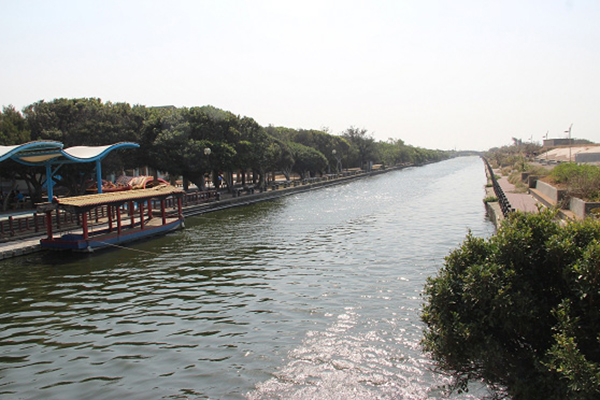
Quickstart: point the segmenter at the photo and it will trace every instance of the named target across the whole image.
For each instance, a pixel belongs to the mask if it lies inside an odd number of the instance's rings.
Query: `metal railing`
[[[511,213],[515,211],[515,210],[511,205],[502,188],[498,182],[496,178],[492,168],[488,160],[483,157],[481,157],[485,164],[488,171],[488,174],[492,182],[493,188],[497,198],[504,217],[506,217]]]

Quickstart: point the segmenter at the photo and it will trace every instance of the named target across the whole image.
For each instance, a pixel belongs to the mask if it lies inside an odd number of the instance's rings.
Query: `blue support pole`
[[[96,176],[98,188],[98,193],[102,193],[102,188],[101,169],[101,162],[100,160],[96,160]]]
[[[51,166],[50,162],[45,164],[46,170],[46,185],[48,197],[48,202],[52,202],[53,198],[53,184],[54,186],[53,175]]]

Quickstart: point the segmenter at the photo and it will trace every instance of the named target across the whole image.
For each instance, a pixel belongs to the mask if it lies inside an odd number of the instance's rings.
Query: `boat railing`
[[[0,242],[15,240],[17,238],[23,238],[40,235],[46,232],[46,214],[42,212],[32,212],[31,214],[11,215],[0,219]],[[54,232],[62,232],[82,227],[81,215],[66,212],[57,208],[52,213],[52,227]],[[209,190],[186,193],[182,199],[183,207],[191,206],[218,200],[218,194],[216,190]],[[108,217],[108,210],[106,205],[100,206],[88,211],[88,224],[98,224],[105,223]],[[169,197],[165,199],[165,207],[170,210],[177,209],[177,199],[174,197]],[[120,208],[120,212],[123,218],[129,216],[128,204],[126,203]],[[160,200],[151,200],[153,210],[160,210]]]

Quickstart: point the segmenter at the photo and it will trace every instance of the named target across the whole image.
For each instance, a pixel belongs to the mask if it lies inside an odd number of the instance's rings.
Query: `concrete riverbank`
[[[234,207],[244,206],[260,202],[273,200],[291,195],[349,182],[405,168],[405,166],[399,166],[390,168],[368,172],[363,171],[341,176],[318,178],[310,180],[286,182],[272,182],[268,190],[262,192],[248,193],[240,190],[231,192],[221,190],[219,200],[184,207],[182,211],[185,217],[190,217]],[[19,256],[41,251],[40,240],[45,237],[44,233],[28,232],[12,236],[0,244],[0,260]],[[19,213],[22,218],[32,215],[34,211],[30,213]]]

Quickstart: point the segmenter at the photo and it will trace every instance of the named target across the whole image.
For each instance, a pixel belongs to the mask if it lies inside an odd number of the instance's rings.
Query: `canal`
[[[441,267],[444,257],[463,240],[470,229],[477,236],[489,236],[494,230],[482,202],[486,180],[483,163],[478,157],[464,157],[416,168],[410,168],[276,200],[186,219],[186,229],[161,238],[132,245],[126,250],[111,250],[91,255],[40,253],[0,262],[0,397],[36,399],[164,398],[175,399],[252,399],[445,398],[441,387],[449,380],[431,371],[434,365],[420,350],[422,326],[419,317],[424,281]],[[455,398],[478,398],[479,386],[470,393]]]

